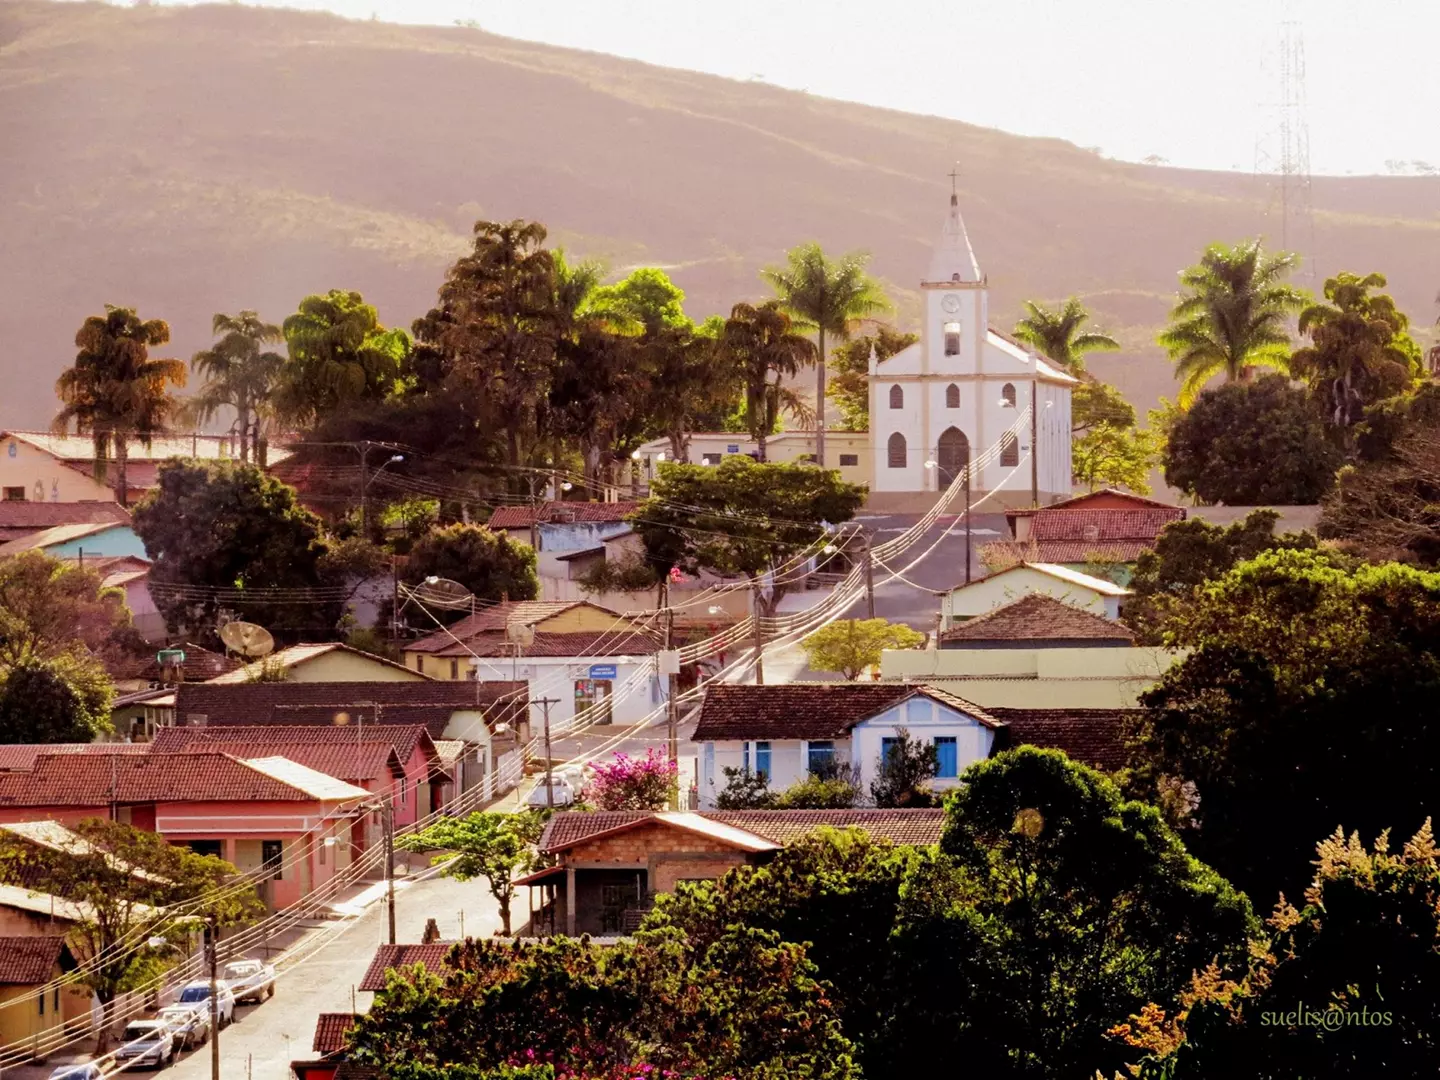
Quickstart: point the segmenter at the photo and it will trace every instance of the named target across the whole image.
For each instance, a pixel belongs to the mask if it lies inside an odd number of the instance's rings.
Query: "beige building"
[[[873,452],[868,432],[826,430],[826,453],[828,467],[837,468],[845,481],[871,487],[873,479]],[[757,443],[746,434],[729,432],[697,432],[690,436],[689,462],[693,464],[718,465],[728,456],[757,454]],[[767,460],[773,464],[813,460],[815,449],[815,431],[781,431],[767,438]],[[638,451],[642,479],[647,485],[660,464],[673,460],[669,439],[657,439],[641,446]]]
[[[1122,602],[1132,591],[1106,579],[1095,577],[1065,566],[1043,563],[1020,563],[967,584],[958,584],[941,597],[941,631],[947,631],[955,624],[980,615],[1034,593],[1042,593],[1073,606],[1113,620],[1117,617]]]
[[[280,650],[261,660],[209,680],[215,683],[244,683],[254,681],[262,673],[283,672],[285,682],[324,682],[328,683],[426,681],[428,676],[391,661],[336,642],[294,645]]]

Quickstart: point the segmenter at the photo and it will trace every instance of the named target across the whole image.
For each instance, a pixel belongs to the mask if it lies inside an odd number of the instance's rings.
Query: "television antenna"
[[[269,631],[257,624],[241,621],[233,621],[220,626],[219,636],[228,649],[250,659],[264,658],[274,650],[275,642]]]

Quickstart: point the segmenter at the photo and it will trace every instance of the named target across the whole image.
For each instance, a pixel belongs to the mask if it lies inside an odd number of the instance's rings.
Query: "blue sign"
[[[617,676],[617,667],[613,664],[600,664],[598,665],[592,665],[589,670],[589,678],[594,679],[615,679]]]
[[[728,444],[726,450],[727,453],[732,454],[739,454],[740,450],[739,444]]]

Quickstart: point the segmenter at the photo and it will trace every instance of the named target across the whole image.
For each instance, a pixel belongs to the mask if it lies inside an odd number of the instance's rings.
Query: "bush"
[[[821,774],[811,773],[778,794],[774,804],[775,808],[786,810],[811,809],[847,809],[858,805],[861,800],[861,788],[852,766],[844,765]]]
[[[726,780],[726,785],[717,796],[716,807],[722,810],[763,809],[775,808],[778,795],[769,788],[768,779],[765,775],[748,771],[738,767],[727,767],[722,770]]]
[[[613,763],[594,765],[595,779],[592,790],[596,802],[601,810],[665,810],[678,790],[678,765],[652,747],[641,760],[618,752]]]
[[[1167,482],[1206,502],[1233,505],[1301,505],[1316,503],[1333,485],[1341,454],[1330,441],[1308,391],[1292,388],[1283,376],[1273,375],[1249,383],[1234,382],[1200,394],[1191,408],[1173,421],[1162,462]]]

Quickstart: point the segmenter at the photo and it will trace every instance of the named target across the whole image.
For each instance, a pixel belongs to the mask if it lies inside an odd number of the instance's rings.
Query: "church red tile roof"
[[[1118,644],[1133,644],[1134,633],[1125,626],[1042,593],[1031,593],[1007,604],[953,626],[941,635],[942,641],[1094,640],[1112,641]]]

